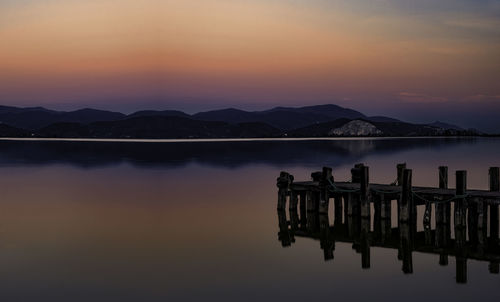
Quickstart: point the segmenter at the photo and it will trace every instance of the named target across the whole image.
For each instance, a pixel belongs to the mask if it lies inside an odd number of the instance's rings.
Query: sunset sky
[[[500,0],[353,0],[347,1],[325,0],[99,0],[0,0],[0,104],[19,106],[44,106],[56,109],[75,109],[88,106],[125,112],[141,109],[179,109],[189,112],[226,107],[234,107],[250,110],[281,106],[296,106],[331,103],[356,109],[370,115],[385,115],[417,122],[429,122],[437,119],[489,130],[500,129],[498,118],[500,114]]]

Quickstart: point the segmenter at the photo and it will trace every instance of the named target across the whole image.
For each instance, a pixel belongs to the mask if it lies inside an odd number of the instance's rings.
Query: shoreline
[[[472,139],[488,137],[490,138],[496,136],[425,136],[403,137],[389,137],[315,137],[293,138],[227,138],[189,139],[136,139],[118,138],[114,139],[100,138],[27,138],[5,137],[0,138],[0,141],[35,141],[60,142],[103,142],[126,143],[193,143],[216,142],[255,142],[278,141],[326,141],[373,140],[383,140],[406,139]]]

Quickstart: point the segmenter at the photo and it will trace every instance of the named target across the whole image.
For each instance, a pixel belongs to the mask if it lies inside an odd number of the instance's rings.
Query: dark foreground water
[[[404,162],[413,170],[413,185],[438,186],[438,165],[448,165],[450,170],[450,186],[454,186],[454,170],[467,169],[469,188],[488,189],[488,166],[500,166],[500,139],[379,139],[373,140],[183,143],[37,142],[0,141],[0,301],[310,301],[314,299],[345,301],[500,301],[500,275],[488,272],[490,263],[468,259],[467,264],[467,284],[457,284],[455,258],[450,255],[448,265],[439,265],[439,254],[412,252],[413,274],[404,274],[397,249],[370,247],[370,269],[362,269],[361,256],[350,243],[335,242],[334,260],[325,261],[319,240],[297,237],[290,247],[283,248],[278,238],[279,226],[276,208],[277,198],[276,178],[282,169],[294,174],[297,180],[306,180],[311,172],[327,165],[332,167],[337,180],[349,179],[352,165],[361,161],[370,166],[370,181],[381,183],[394,182],[397,163]]]

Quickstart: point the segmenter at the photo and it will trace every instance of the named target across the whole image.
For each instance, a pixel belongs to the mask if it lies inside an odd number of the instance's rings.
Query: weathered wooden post
[[[467,260],[463,250],[466,240],[466,202],[465,198],[467,187],[467,171],[461,170],[456,172],[456,195],[458,199],[455,202],[455,217],[454,221],[455,225],[455,235],[456,257],[456,283],[467,283]]]
[[[490,244],[497,245],[499,240],[499,208],[498,204],[490,204]],[[491,167],[489,170],[489,183],[490,191],[494,191],[496,192],[500,191],[500,171],[499,167]]]
[[[360,168],[361,175],[360,173],[360,197],[361,217],[364,218],[370,218],[370,206],[369,193],[370,195],[369,186],[369,167],[365,166],[364,166]]]
[[[298,205],[299,199],[299,193],[295,190],[290,190],[290,195],[289,200],[290,198],[289,210],[296,210]]]
[[[360,241],[361,245],[362,267],[364,269],[370,268],[370,251],[369,236],[371,221],[370,205],[369,176],[369,167],[363,165],[360,169],[360,203],[361,225],[361,232]]]
[[[278,195],[278,202],[277,209],[280,210],[284,210],[286,207],[286,201],[288,193],[290,186],[293,181],[293,176],[288,173],[284,171],[282,171],[277,179]]]
[[[355,164],[354,168],[351,169],[351,182],[354,183],[360,183],[361,181],[361,168],[365,166],[364,165],[363,163],[357,163],[359,164]]]
[[[309,200],[310,204],[310,208],[308,204],[308,211],[316,211],[316,213],[319,209],[320,196],[320,192],[318,190],[319,186],[315,189],[310,191],[310,198]],[[312,173],[311,174],[312,181],[320,183],[322,178],[323,173],[321,171],[317,171]]]
[[[332,169],[328,167],[323,167],[321,178],[319,184],[320,195],[319,202],[319,212],[323,214],[327,214],[328,213],[329,203],[329,191],[330,183],[333,183],[334,181],[332,173]]]
[[[312,211],[308,211],[307,214],[307,233],[308,231],[311,235],[319,230],[319,216],[318,212]]]
[[[490,244],[494,246],[498,245],[499,239],[499,206],[496,204],[490,204]],[[499,167],[491,167],[489,170],[489,183],[490,191],[494,191],[496,192],[500,191],[500,171]],[[489,272],[495,274],[499,274],[500,269],[500,265],[498,261],[494,261],[489,263]]]
[[[309,191],[306,191],[306,204],[307,212],[315,211],[314,198],[315,193],[311,190],[307,190]]]
[[[293,232],[299,230],[299,217],[296,207],[295,209],[291,209],[289,210],[290,220],[290,227],[292,231]]]
[[[459,170],[461,171],[456,171],[456,194],[457,198],[455,201],[455,226],[466,227],[466,207],[465,205],[466,201],[464,196],[466,195],[467,177],[467,172],[463,170]]]
[[[401,186],[403,182],[403,175],[404,171],[407,167],[406,163],[400,163],[402,164],[397,164],[397,178],[396,185]]]
[[[399,205],[400,210],[399,221],[409,223],[412,217],[412,213],[411,209],[413,208],[412,185],[412,169],[405,169],[403,173],[402,184],[402,191],[400,200]]]
[[[349,216],[355,216],[359,215],[359,210],[360,212],[359,205],[359,194],[353,193],[349,193],[347,199],[345,199],[347,202],[347,212]],[[361,168],[365,166],[362,164],[356,164],[354,168],[352,169],[351,170],[351,175],[352,183],[360,183],[361,181]]]
[[[306,197],[306,193],[305,191],[301,191],[300,194],[300,202],[299,206],[300,216],[300,223],[301,229],[305,229],[306,228],[307,220],[307,212]]]
[[[342,198],[342,194],[338,193],[337,192],[334,196],[334,225],[342,225],[343,221],[343,206],[342,202],[343,202]]]

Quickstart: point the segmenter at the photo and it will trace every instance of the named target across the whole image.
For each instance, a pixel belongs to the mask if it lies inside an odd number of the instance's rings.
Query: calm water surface
[[[488,189],[488,167],[500,165],[500,139],[454,139],[379,139],[375,140],[160,143],[0,141],[0,301],[305,301],[316,299],[355,301],[404,300],[409,301],[468,301],[475,298],[484,301],[500,301],[500,275],[489,273],[488,262],[469,260],[467,264],[467,284],[457,284],[455,280],[455,258],[450,256],[448,266],[439,266],[439,255],[413,252],[413,274],[404,274],[396,249],[371,247],[371,269],[362,269],[360,256],[350,243],[335,242],[334,260],[325,261],[319,241],[297,237],[290,247],[283,248],[278,238],[277,194],[276,179],[280,171],[285,170],[295,175],[296,180],[307,180],[311,172],[325,165],[332,166],[336,180],[348,180],[354,163],[363,162],[370,167],[371,182],[386,183],[394,182],[397,163],[404,162],[413,170],[413,185],[438,186],[437,167],[443,164],[450,167],[450,186],[454,186],[453,173],[459,169],[468,170],[468,187],[480,189]]]

